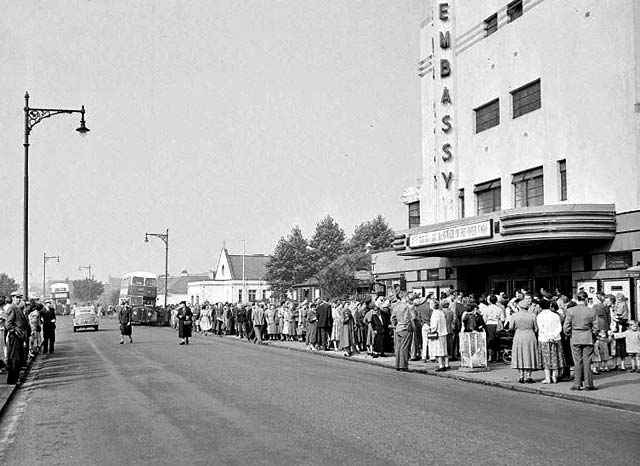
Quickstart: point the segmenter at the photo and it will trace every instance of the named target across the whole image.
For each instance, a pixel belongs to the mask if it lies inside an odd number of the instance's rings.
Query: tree
[[[345,254],[336,259],[318,274],[321,286],[323,296],[327,298],[342,297],[350,296],[355,294],[357,287],[357,281],[355,277],[355,272],[361,270],[371,270],[371,258],[370,254],[359,252],[353,252],[355,253]]]
[[[391,247],[395,233],[380,214],[376,218],[362,223],[356,227],[349,243],[350,249],[354,252],[374,252],[386,249]]]
[[[314,272],[321,271],[346,251],[345,232],[334,219],[328,215],[317,223],[315,232],[310,241],[310,245],[312,249],[314,262]]]
[[[266,265],[266,272],[265,279],[269,284],[273,293],[277,296],[282,297],[290,290],[293,284],[301,282],[309,278],[313,273],[312,266],[313,258],[307,240],[303,237],[302,232],[299,226],[295,226],[287,238],[280,238],[272,255]]]
[[[6,273],[0,273],[0,296],[9,297],[11,293],[17,290],[19,286],[18,285],[13,278],[9,277]]]
[[[82,280],[75,280],[71,282],[72,286],[72,294],[75,301],[87,302],[95,300],[103,294],[104,290],[104,285],[101,283],[89,278],[86,278]]]

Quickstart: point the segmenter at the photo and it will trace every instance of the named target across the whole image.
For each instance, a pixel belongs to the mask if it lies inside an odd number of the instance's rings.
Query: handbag
[[[437,331],[431,331],[427,333],[427,338],[430,339],[438,339],[439,336]]]

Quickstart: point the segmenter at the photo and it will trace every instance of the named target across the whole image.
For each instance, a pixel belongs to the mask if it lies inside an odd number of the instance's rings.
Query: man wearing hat
[[[5,325],[7,344],[7,384],[13,384],[17,383],[21,367],[26,363],[25,346],[25,342],[27,338],[29,323],[22,309],[24,305],[22,302],[23,297],[20,292],[15,291],[11,293],[12,302],[7,311],[7,316]]]
[[[45,302],[45,306],[41,314],[42,322],[43,351],[43,355],[48,353],[54,354],[55,337],[56,319],[55,310],[51,299],[47,299]]]

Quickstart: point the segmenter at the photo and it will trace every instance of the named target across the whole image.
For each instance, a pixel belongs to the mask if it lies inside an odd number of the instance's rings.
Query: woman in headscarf
[[[129,307],[128,301],[123,301],[118,313],[118,318],[120,327],[121,339],[119,344],[124,344],[124,337],[128,335],[130,343],[133,343],[132,336],[132,324],[131,326],[132,312],[130,305]]]
[[[193,314],[189,307],[186,305],[186,301],[182,301],[178,310],[177,316],[178,322],[178,336],[181,340],[179,345],[189,345],[189,339],[192,335],[193,319]]]
[[[536,319],[536,315],[528,311],[529,305],[523,299],[523,306],[518,307],[519,311],[512,315],[512,327],[515,331],[512,346],[512,356],[511,367],[519,371],[519,383],[534,383],[532,376],[532,371],[537,370],[539,365],[538,356],[538,348],[536,334],[538,330]]]

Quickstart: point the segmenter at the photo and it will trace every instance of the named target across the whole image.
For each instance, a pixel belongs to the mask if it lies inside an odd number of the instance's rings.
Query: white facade
[[[617,213],[637,210],[640,204],[640,185],[635,181],[640,169],[639,144],[640,62],[640,3],[630,0],[524,0],[522,16],[508,22],[507,0],[459,1],[431,1],[431,10],[421,28],[421,58],[428,64],[422,77],[423,141],[423,195],[421,201],[421,224],[426,225],[461,218],[462,210],[458,199],[459,189],[464,189],[464,216],[474,216],[477,210],[474,186],[500,177],[502,209],[515,208],[511,177],[515,173],[542,165],[544,173],[544,203],[615,203]],[[516,118],[512,118],[512,90],[540,79],[541,108]],[[474,109],[499,98],[500,124],[476,134]],[[561,201],[558,165],[559,160],[566,160],[568,199]],[[484,20],[497,13],[498,31],[486,36]],[[450,47],[442,48],[440,33],[450,33]],[[443,76],[443,59],[448,61],[449,75]],[[446,87],[451,101],[442,96]]]
[[[399,233],[394,242],[395,252],[405,260],[399,264],[378,264],[376,278],[406,282],[407,288],[440,289],[450,286],[469,292],[508,292],[524,288],[572,293],[585,286],[628,295],[637,314],[640,309],[640,279],[626,269],[640,262],[640,186],[637,180],[640,169],[640,2],[636,0],[431,0],[420,28],[421,53],[417,72],[421,83],[423,183],[420,187],[406,189],[402,199],[405,204],[420,202],[420,226]],[[419,257],[439,260],[419,262]]]

